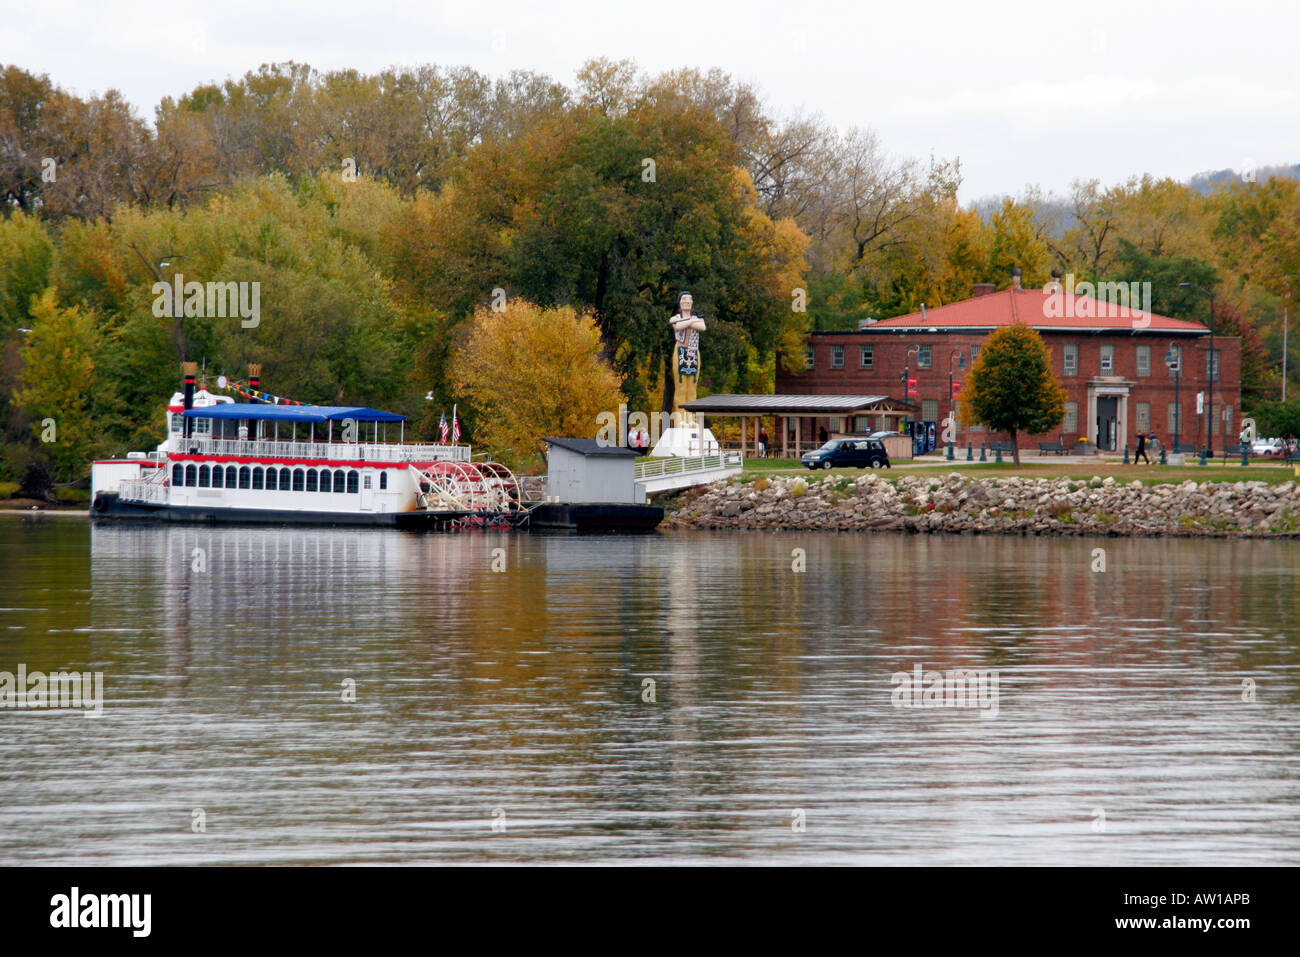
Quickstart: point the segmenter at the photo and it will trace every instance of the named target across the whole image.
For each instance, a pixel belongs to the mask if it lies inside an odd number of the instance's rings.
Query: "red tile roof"
[[[1107,302],[1064,293],[1048,293],[1035,289],[1009,289],[925,310],[924,318],[920,312],[881,321],[868,327],[872,329],[935,329],[992,328],[1009,325],[1019,321],[1033,328],[1043,330],[1086,329],[1147,330],[1163,332],[1209,333],[1204,325],[1145,312],[1138,308],[1116,307]]]

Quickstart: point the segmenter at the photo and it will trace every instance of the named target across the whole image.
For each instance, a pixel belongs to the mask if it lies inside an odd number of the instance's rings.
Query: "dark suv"
[[[831,439],[820,448],[802,456],[802,462],[808,469],[842,467],[876,468],[891,467],[888,455],[881,440],[872,438]]]

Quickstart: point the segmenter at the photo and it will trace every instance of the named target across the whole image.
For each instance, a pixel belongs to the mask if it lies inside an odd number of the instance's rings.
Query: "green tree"
[[[98,338],[92,317],[77,306],[61,309],[54,290],[48,289],[33,302],[31,311],[33,327],[22,352],[23,366],[19,379],[20,387],[14,397],[15,403],[30,417],[35,439],[41,442],[55,478],[70,481],[82,477],[87,464],[102,446],[103,441],[97,417],[102,397],[97,391],[104,386],[95,384],[95,354]]]
[[[1300,400],[1291,399],[1286,402],[1276,401],[1260,402],[1253,407],[1252,417],[1256,420],[1256,434],[1261,437],[1278,437],[1290,439],[1300,439]]]
[[[1016,465],[1020,462],[1017,440],[1018,433],[1042,434],[1058,426],[1064,418],[1065,392],[1052,371],[1049,351],[1038,333],[1021,322],[998,329],[990,335],[969,373],[959,400],[971,420],[985,425],[994,431],[1010,433]]]

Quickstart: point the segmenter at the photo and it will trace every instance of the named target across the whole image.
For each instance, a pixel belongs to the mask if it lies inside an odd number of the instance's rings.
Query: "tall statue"
[[[669,320],[674,336],[673,369],[675,378],[674,411],[679,413],[683,424],[695,424],[694,414],[681,408],[683,404],[696,400],[700,361],[699,346],[701,333],[707,329],[702,316],[693,312],[693,298],[689,292],[684,291],[679,294],[677,301],[677,313]]]

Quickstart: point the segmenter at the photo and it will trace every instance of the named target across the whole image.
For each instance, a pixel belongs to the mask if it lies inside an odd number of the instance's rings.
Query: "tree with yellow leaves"
[[[476,443],[504,463],[523,470],[540,465],[544,437],[594,437],[599,414],[617,411],[621,398],[619,377],[602,359],[602,342],[593,316],[566,306],[545,308],[520,299],[508,300],[500,311],[484,306],[469,319],[463,343],[452,352],[450,372],[453,389],[466,400]]]

